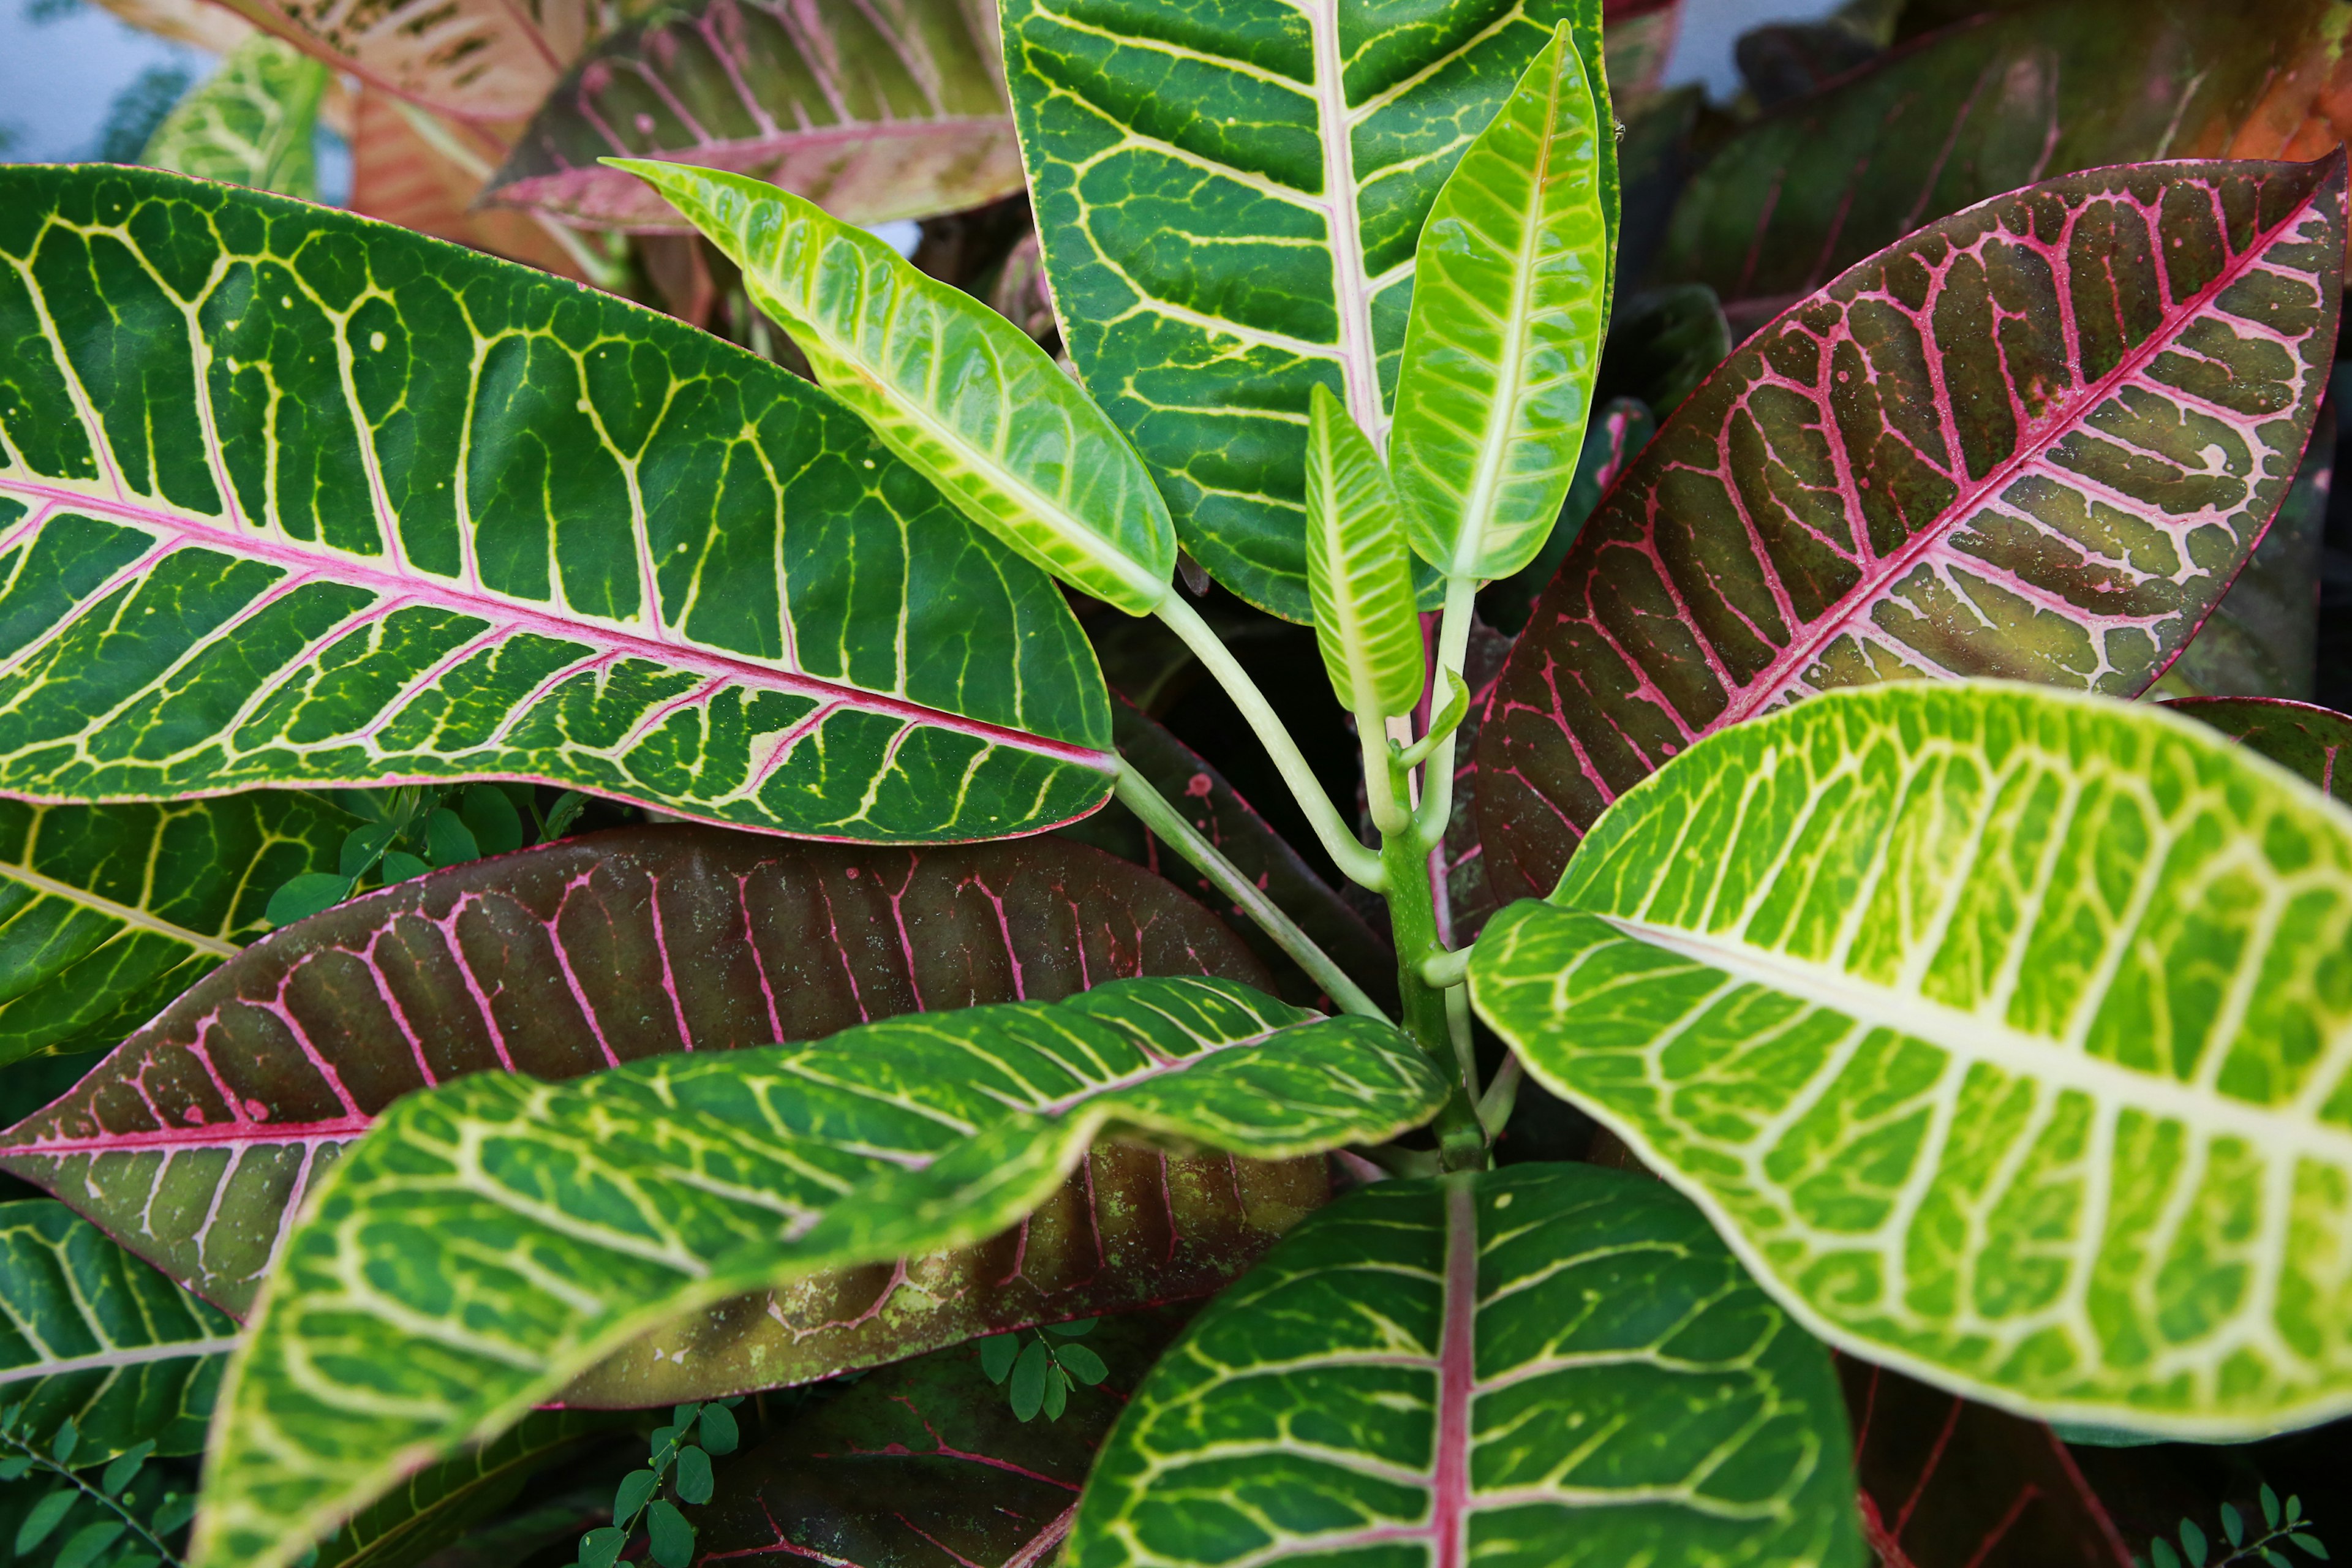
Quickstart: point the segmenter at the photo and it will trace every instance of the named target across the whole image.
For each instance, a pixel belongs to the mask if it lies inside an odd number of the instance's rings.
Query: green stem
[[[1424,851],[1442,843],[1452,814],[1455,753],[1458,728],[1447,730],[1431,752],[1423,772],[1421,803],[1416,812],[1415,833]],[[1476,581],[1467,578],[1449,578],[1441,621],[1437,661],[1438,679],[1459,679],[1466,658],[1466,646],[1474,616]]]
[[[1116,787],[1117,797],[1157,836],[1198,869],[1291,957],[1342,1011],[1387,1021],[1387,1015],[1271,898],[1229,861],[1129,763],[1122,760]]]
[[[1360,844],[1298,751],[1295,742],[1255,684],[1213,631],[1179,594],[1171,592],[1155,612],[1181,639],[1226,691],[1258,736],[1330,858],[1345,876],[1373,891],[1383,891],[1382,858]]]
[[[1383,836],[1383,858],[1389,871],[1387,895],[1397,956],[1402,1006],[1400,1023],[1452,1081],[1451,1090],[1435,1123],[1441,1163],[1445,1171],[1483,1168],[1486,1162],[1486,1140],[1475,1113],[1473,1079],[1456,1046],[1444,991],[1428,985],[1422,976],[1423,961],[1439,950],[1427,854],[1414,831]]]

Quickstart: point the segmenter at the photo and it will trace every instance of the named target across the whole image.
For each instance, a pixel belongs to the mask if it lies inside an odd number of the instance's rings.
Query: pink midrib
[[[688,645],[671,644],[593,624],[572,621],[508,601],[467,593],[436,579],[402,576],[339,553],[311,552],[259,533],[239,533],[152,507],[98,499],[71,488],[0,478],[0,491],[34,497],[53,504],[121,518],[223,551],[368,589],[384,598],[436,605],[493,624],[739,681],[840,703],[1032,752],[1108,774],[1117,772],[1117,755],[959,715]]]
[[[2116,388],[2172,346],[2179,326],[2201,312],[2227,287],[2258,266],[2278,237],[2309,216],[2319,191],[2315,190],[2278,225],[2259,236],[2203,289],[2168,314],[2165,321],[2079,397],[2076,407],[2021,445],[2018,451],[1959,493],[1934,522],[1874,567],[1864,565],[1862,581],[1844,597],[1854,608],[1800,628],[1787,647],[1754,679],[1732,691],[1724,711],[1696,733],[1707,734],[1748,718],[1784,693],[1797,671],[1808,666],[1894,583],[1947,542],[1951,521],[1972,511],[1979,502],[2010,482],[2023,467],[2042,458],[2063,435],[2078,427]],[[1766,572],[1778,575],[1769,561],[1762,563]],[[2079,353],[2079,336],[2070,347]]]
[[[0,1144],[0,1158],[17,1156],[61,1157],[83,1153],[105,1153],[149,1149],[221,1148],[357,1139],[372,1126],[375,1118],[362,1114],[298,1122],[272,1123],[241,1118],[226,1121],[79,1138],[38,1137],[24,1142]]]
[[[1475,1195],[1471,1177],[1460,1173],[1449,1179],[1445,1190],[1446,1250],[1441,1343],[1438,1363],[1438,1402],[1432,1529],[1433,1543],[1433,1568],[1462,1568],[1467,1559],[1465,1533],[1469,1504],[1470,1406],[1475,1382],[1475,1331],[1477,1308],[1477,1252]]]

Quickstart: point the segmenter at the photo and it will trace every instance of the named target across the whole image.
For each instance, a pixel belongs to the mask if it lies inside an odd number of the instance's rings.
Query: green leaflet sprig
[[[616,1488],[612,1523],[583,1535],[573,1568],[613,1568],[642,1523],[646,1532],[649,1557],[662,1568],[688,1568],[693,1558],[697,1532],[677,1506],[708,1504],[715,1492],[711,1460],[736,1451],[740,1432],[732,1411],[740,1398],[677,1405],[672,1421],[651,1433],[647,1465],[625,1476]]]
[[[559,839],[585,807],[588,797],[578,791],[565,791],[543,815],[530,784],[477,784],[449,790],[413,785],[387,789],[339,792],[335,798],[367,820],[344,838],[337,872],[304,872],[280,886],[269,901],[266,916],[274,926],[289,925],[346,901],[370,886],[389,886],[455,865],[520,849],[526,841],[520,806],[530,812],[540,844]]]
[[[1010,1377],[1009,1396],[1013,1412],[1025,1424],[1042,1411],[1049,1421],[1058,1420],[1066,1409],[1069,1393],[1076,1385],[1095,1386],[1108,1377],[1108,1367],[1099,1355],[1087,1346],[1074,1342],[1092,1331],[1099,1320],[1090,1318],[1046,1326],[1024,1345],[1018,1331],[991,1336],[976,1341],[982,1369],[993,1384],[1003,1386]]]
[[[182,1568],[183,1559],[169,1542],[185,1530],[196,1509],[195,1496],[167,1488],[144,1506],[132,1488],[144,1472],[154,1445],[146,1441],[112,1458],[94,1480],[71,1467],[79,1435],[70,1419],[60,1426],[45,1447],[36,1444],[22,1428],[24,1405],[16,1404],[0,1413],[0,1495],[36,1489],[40,1494],[22,1516],[11,1542],[13,1563],[58,1568]]]
[[[2294,1561],[2279,1548],[2284,1542],[2315,1559],[2326,1562],[2330,1555],[2321,1540],[2310,1531],[2309,1521],[2301,1515],[2299,1496],[2290,1495],[2283,1503],[2267,1482],[2260,1488],[2260,1505],[2265,1521],[2263,1533],[2249,1538],[2245,1516],[2233,1503],[2222,1502],[2219,1511],[2222,1535],[2231,1551],[2224,1558],[2210,1559],[2210,1539],[2193,1520],[2183,1518],[2178,1526],[2179,1549],[2162,1536],[2150,1541],[2149,1568],[2230,1568],[2238,1564],[2262,1563],[2266,1568],[2294,1568]]]

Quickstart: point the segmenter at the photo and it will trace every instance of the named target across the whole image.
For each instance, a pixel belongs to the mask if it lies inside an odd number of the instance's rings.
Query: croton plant
[[[241,184],[117,165],[0,168],[0,1168],[54,1194],[0,1205],[0,1532],[21,1562],[131,1565],[688,1563],[1244,1565],[2127,1563],[2133,1545],[2084,1472],[2138,1442],[2242,1443],[2352,1411],[2352,792],[2335,766],[2352,721],[2305,703],[2347,236],[2342,5],[2076,0],[1958,20],[1873,5],[1742,48],[1763,112],[1744,126],[1653,87],[1670,6],[1019,0],[987,8],[727,0],[634,18],[465,3],[354,12],[236,0],[267,27],[158,136]],[[310,119],[335,101],[414,154],[513,120],[471,247],[257,188],[306,167]],[[2299,1499],[2265,1486],[2147,1546],[2151,1561],[2278,1563],[2324,1552]],[[998,200],[1024,186],[1034,230],[945,281],[862,226]]]

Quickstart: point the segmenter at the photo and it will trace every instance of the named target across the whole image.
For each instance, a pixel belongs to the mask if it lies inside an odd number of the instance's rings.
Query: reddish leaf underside
[[[2125,1542],[2058,1437],[2048,1426],[1960,1398],[1853,1358],[1840,1356],[1839,1366],[1855,1436],[1856,1470],[1864,1531],[1883,1568],[2135,1568]]]
[[[1087,847],[1045,839],[906,851],[798,843],[688,826],[604,833],[456,868],[376,893],[274,934],[203,979],[49,1108],[0,1137],[0,1168],[42,1184],[165,1272],[232,1312],[245,1310],[303,1191],[326,1163],[397,1095],[470,1072],[501,1069],[565,1079],[662,1052],[816,1039],[859,1022],[919,1010],[1064,996],[1117,976],[1209,973],[1265,985],[1264,969],[1230,931],[1166,882]]]
[[[1549,891],[1583,833],[1614,797],[1707,732],[1822,689],[1890,679],[1996,675],[2132,696],[2158,678],[2226,590],[2287,489],[2310,432],[2335,344],[2344,242],[2344,164],[2340,153],[2318,164],[2176,163],[2068,176],[1979,205],[1860,264],[1751,337],[1668,421],[1585,526],[1513,652],[1479,739],[1479,816],[1490,883],[1504,899]]]

